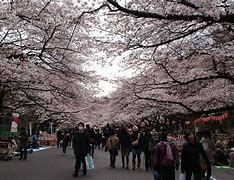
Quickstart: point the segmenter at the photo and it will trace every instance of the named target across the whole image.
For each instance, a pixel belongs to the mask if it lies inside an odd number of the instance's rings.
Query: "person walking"
[[[216,149],[214,140],[213,140],[211,136],[211,132],[208,130],[204,131],[204,132],[203,136],[200,141],[203,147],[203,148],[205,151],[211,164],[214,165],[214,153]]]
[[[26,160],[27,158],[27,149],[29,145],[29,141],[28,137],[29,138],[27,130],[25,128],[21,128],[21,130],[19,136],[19,146],[20,156],[19,160],[23,160],[22,159]]]
[[[150,128],[146,128],[145,131],[145,133],[143,137],[143,148],[145,159],[145,167],[146,171],[150,171],[148,170],[151,169],[151,163],[150,154],[149,147],[151,140],[152,142],[152,137]]]
[[[86,129],[90,135],[90,139],[91,153],[92,158],[94,155],[94,151],[96,143],[96,136],[95,132],[93,128],[91,128],[89,124],[86,124]]]
[[[175,143],[168,142],[166,133],[165,134],[161,136],[161,138],[160,143],[157,144],[155,148],[154,159],[154,170],[160,173],[160,176],[162,180],[175,180],[175,169],[178,170],[179,164],[179,156],[177,148],[174,144]]]
[[[60,142],[62,139],[62,131],[59,129],[56,130],[57,142],[57,148],[61,147],[60,146]]]
[[[192,175],[194,176],[194,180],[200,180],[202,179],[202,175],[203,173],[199,162],[202,157],[205,161],[207,166],[207,175],[205,179],[208,180],[210,179],[211,173],[211,165],[209,160],[204,149],[203,148],[202,144],[196,140],[196,137],[194,132],[188,132],[184,137],[186,141],[182,148],[181,155],[181,172],[184,173],[185,173],[186,177],[185,179],[187,180],[191,180]]]
[[[115,168],[116,156],[118,155],[119,139],[116,135],[115,131],[113,128],[110,132],[110,136],[111,135],[108,139],[106,144],[106,148],[105,151],[109,151],[110,155],[110,167]]]
[[[151,161],[151,166],[153,169],[153,174],[154,180],[160,180],[160,173],[157,169],[156,171],[153,167],[155,166],[153,164],[155,156],[155,151],[156,145],[160,142],[159,137],[159,133],[157,131],[153,131],[152,134],[152,138],[150,143],[149,144],[150,160],[151,158],[150,163]]]
[[[128,132],[126,127],[122,127],[122,130],[119,136],[120,146],[121,154],[122,164],[122,168],[130,169],[129,168],[129,155],[131,150],[132,144],[132,140],[131,136]],[[125,162],[125,157],[126,159],[126,165]]]
[[[70,141],[70,135],[68,131],[65,131],[64,134],[65,134],[63,140],[62,146],[63,150],[64,155],[65,154],[69,143]]]
[[[87,169],[85,159],[85,155],[86,157],[89,152],[90,154],[90,136],[88,132],[84,129],[84,123],[82,122],[80,122],[74,130],[73,140],[72,142],[75,156],[76,160],[75,165],[75,170],[73,174],[74,177],[77,177],[80,169],[81,163],[83,164],[83,175],[86,175],[87,173]]]
[[[137,159],[137,167],[140,168],[141,160],[142,144],[142,136],[138,129],[138,128],[135,124],[132,129],[132,164],[133,168],[131,169],[135,170],[136,166],[136,157]]]
[[[101,135],[100,130],[98,127],[96,130],[96,144],[95,148],[98,149],[102,148],[101,147],[102,137],[102,133]]]

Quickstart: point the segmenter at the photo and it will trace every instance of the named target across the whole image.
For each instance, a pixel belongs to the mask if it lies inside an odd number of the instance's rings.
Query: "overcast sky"
[[[133,70],[123,70],[120,65],[120,62],[122,58],[122,56],[120,56],[113,59],[108,59],[104,65],[98,64],[94,62],[93,61],[89,67],[90,70],[92,70],[96,71],[97,74],[105,78],[107,80],[101,80],[99,83],[99,87],[101,88],[102,92],[100,92],[99,96],[106,96],[115,90],[116,90],[117,86],[117,85],[113,83],[113,80],[116,80],[116,78],[123,77],[131,77],[132,75]]]

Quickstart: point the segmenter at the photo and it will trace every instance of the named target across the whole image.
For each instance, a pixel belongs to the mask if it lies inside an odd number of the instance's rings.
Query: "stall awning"
[[[222,121],[227,120],[229,116],[227,112],[226,111],[223,115],[219,116],[210,116],[202,118],[195,119],[194,122],[202,122],[217,121]]]

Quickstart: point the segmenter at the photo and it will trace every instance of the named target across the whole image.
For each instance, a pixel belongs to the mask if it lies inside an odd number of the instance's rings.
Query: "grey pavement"
[[[152,172],[146,172],[143,167],[134,171],[130,169],[128,170],[121,168],[121,163],[120,156],[117,157],[117,164],[115,169],[109,167],[109,154],[104,152],[103,150],[96,150],[94,157],[95,169],[91,170],[88,170],[87,176],[83,176],[82,173],[76,178],[72,177],[72,172],[73,174],[75,160],[72,149],[69,149],[66,155],[62,154],[62,149],[54,147],[48,149],[30,154],[28,156],[28,160],[18,160],[18,157],[12,160],[6,161],[0,161],[0,180],[67,180],[71,179],[73,180],[77,179],[98,180],[153,180]],[[234,180],[234,172],[228,171],[223,171],[215,169],[213,171],[213,176],[217,180]],[[175,173],[178,180],[179,173],[179,172]]]

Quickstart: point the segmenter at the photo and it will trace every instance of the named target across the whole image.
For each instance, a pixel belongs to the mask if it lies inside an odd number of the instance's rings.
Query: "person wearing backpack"
[[[165,134],[161,137],[161,141],[156,145],[154,153],[154,165],[153,163],[154,169],[155,171],[159,172],[162,180],[175,180],[175,169],[178,170],[179,164],[179,156],[177,148],[174,144],[175,143],[167,142],[167,135]]]

